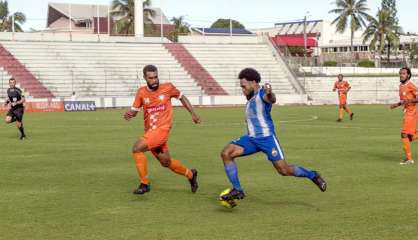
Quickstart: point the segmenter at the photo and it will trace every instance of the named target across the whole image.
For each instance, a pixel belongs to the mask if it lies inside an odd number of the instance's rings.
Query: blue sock
[[[231,163],[224,164],[224,168],[227,176],[230,182],[234,188],[238,190],[242,190],[238,176],[238,172],[236,163],[235,162],[231,162]]]
[[[297,177],[303,177],[311,179],[311,181],[314,177],[315,179],[316,173],[314,172],[299,166],[293,165],[294,169],[294,176]]]

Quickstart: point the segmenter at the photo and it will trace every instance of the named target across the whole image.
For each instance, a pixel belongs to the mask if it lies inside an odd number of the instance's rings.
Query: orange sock
[[[410,143],[409,139],[407,138],[402,138],[403,148],[407,160],[411,160],[412,158]]]
[[[173,159],[171,159],[171,163],[169,167],[169,169],[176,173],[180,175],[184,175],[185,176],[189,179],[191,179],[193,177],[193,173],[189,169],[182,165],[180,161]]]
[[[342,119],[343,117],[343,108],[339,108],[339,119]]]
[[[147,169],[147,161],[146,157],[144,153],[134,153],[133,156],[136,163],[136,166],[137,170],[140,180],[141,183],[145,184],[149,184],[148,174]]]

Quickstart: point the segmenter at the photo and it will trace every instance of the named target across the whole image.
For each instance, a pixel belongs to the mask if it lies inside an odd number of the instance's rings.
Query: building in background
[[[366,60],[375,61],[378,57],[374,52],[369,49],[370,41],[363,43],[363,31],[356,31],[354,35],[353,44],[353,54],[350,53],[351,40],[350,37],[351,34],[349,29],[343,33],[336,32],[336,27],[328,21],[322,20],[316,20],[302,21],[296,21],[277,23],[271,28],[252,29],[251,31],[259,35],[268,35],[272,38],[273,43],[280,47],[286,47],[291,50],[291,55],[295,57],[300,57],[304,56],[305,38],[305,31],[306,35],[307,55],[311,58],[310,64],[317,65],[326,61],[336,61],[341,64],[346,63],[357,62],[361,60]],[[391,61],[405,61],[404,50],[409,48],[413,44],[418,42],[418,36],[401,35],[399,48],[396,54],[391,55]],[[382,57],[387,59],[387,55]]]
[[[115,21],[119,20],[108,16],[112,10],[110,5],[73,4],[61,3],[48,3],[47,24],[47,32],[66,32],[70,31],[70,18],[71,20],[71,31],[76,33],[97,34],[100,30],[100,34],[109,34],[109,26],[111,30],[110,34],[114,34],[113,28]],[[154,16],[149,18],[151,23],[149,27],[155,35],[161,35],[161,20],[162,18],[163,29],[164,33],[168,33],[174,30],[174,25],[170,23],[165,15],[160,8],[152,8],[155,12]]]

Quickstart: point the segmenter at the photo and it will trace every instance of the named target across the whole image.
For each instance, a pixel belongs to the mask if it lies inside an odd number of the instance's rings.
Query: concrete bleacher
[[[260,73],[262,78],[262,82],[267,82],[272,84],[275,92],[282,94],[295,94],[296,91],[289,80],[286,74],[272,53],[267,44],[184,44],[185,48],[189,51],[223,88],[231,95],[240,95],[241,91],[237,77],[239,73],[243,68],[250,67],[257,69]]]
[[[172,81],[185,95],[201,95],[202,91],[195,82],[179,65],[175,60],[164,48],[161,44],[143,43],[93,43],[59,42],[14,41],[1,41],[0,43],[12,54],[45,86],[57,97],[69,97],[72,91],[76,92],[78,96],[122,96],[133,95],[138,87],[146,84],[142,77],[142,67],[148,64],[155,64],[159,69],[161,82]]]
[[[396,78],[390,77],[351,77],[347,78],[352,88],[349,93],[348,102],[352,104],[390,104],[399,101],[399,95],[398,91],[399,87],[399,82]],[[305,79],[305,90],[313,104],[338,104],[338,98],[337,93],[332,91],[336,78],[334,77],[310,77]]]
[[[6,92],[9,87],[9,83],[8,82],[11,77],[8,73],[8,72],[4,70],[4,69],[0,67],[0,104],[2,104],[4,99],[7,97],[7,92]]]

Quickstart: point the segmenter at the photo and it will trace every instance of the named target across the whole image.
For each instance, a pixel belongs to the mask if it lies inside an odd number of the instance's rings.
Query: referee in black
[[[16,81],[13,77],[9,79],[9,87],[7,91],[8,98],[7,99],[5,103],[5,105],[10,107],[5,120],[7,124],[9,124],[13,122],[16,122],[16,126],[19,130],[21,135],[20,138],[22,140],[26,138],[26,136],[24,132],[23,124],[22,119],[23,121],[24,108],[23,103],[25,102],[25,98],[23,94],[22,95],[22,90],[16,87]]]

